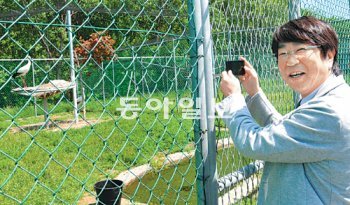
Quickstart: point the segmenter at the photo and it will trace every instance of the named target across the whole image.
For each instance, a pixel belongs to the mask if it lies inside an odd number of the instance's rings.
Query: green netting
[[[175,204],[207,204],[210,196],[219,197],[219,203],[234,203],[255,204],[260,172],[229,187],[208,187],[208,177],[216,182],[254,161],[241,156],[229,141],[229,135],[222,122],[216,118],[214,137],[217,143],[216,150],[206,144],[211,136],[200,125],[207,123],[203,117],[195,117],[204,101],[200,86],[204,60],[202,44],[208,31],[198,24],[199,16],[203,25],[206,20],[210,20],[213,64],[213,73],[220,73],[224,68],[225,61],[243,55],[250,60],[257,70],[268,97],[282,114],[293,108],[293,93],[283,84],[270,48],[272,34],[277,26],[288,20],[290,11],[290,3],[286,0],[215,0],[209,2],[209,19],[205,19],[205,2],[173,0],[71,1],[47,0],[10,1],[0,0],[0,204],[88,204],[95,203],[97,196],[93,186],[98,181],[117,178],[124,180],[122,195],[124,203]],[[336,29],[340,38],[339,63],[349,83],[350,27],[349,1],[311,1],[300,1],[301,14],[311,14],[330,22]],[[25,87],[20,77],[13,79],[12,74],[29,62],[31,63],[29,72],[23,77],[28,87]],[[214,78],[214,93],[205,93],[219,100],[223,97],[218,90],[219,78]],[[217,168],[217,176],[208,176],[208,166]],[[216,162],[208,161],[208,153],[217,153]]]
[[[287,21],[291,16],[306,15],[313,15],[326,21],[332,24],[338,33],[340,42],[339,47],[338,61],[348,83],[350,82],[349,74],[350,64],[349,53],[350,13],[350,1],[313,1],[309,0],[293,1],[280,0],[268,1],[251,1],[217,0],[211,2],[210,12],[211,10],[212,37],[214,45],[215,61],[215,73],[218,74],[224,69],[225,61],[237,59],[241,55],[248,59],[259,73],[261,87],[279,112],[283,114],[288,112],[294,108],[293,94],[292,90],[285,85],[279,75],[276,61],[271,49],[272,35],[276,27]],[[228,165],[222,165],[220,161],[233,156],[235,157],[240,167],[245,165],[250,161],[243,158],[238,154],[228,150],[217,156],[218,175],[223,175],[226,170],[234,170],[235,163]],[[257,195],[256,190],[258,186],[259,177],[259,173],[245,181],[238,192],[245,193],[243,189],[252,190],[244,203],[251,203],[255,204]],[[223,203],[237,201],[236,197],[241,195],[229,190],[224,190],[219,202]],[[224,125],[221,121],[217,120],[216,124],[221,128],[218,139],[225,138],[229,135]],[[217,95],[217,101],[223,98],[219,91]],[[217,90],[219,85],[219,79],[217,79],[216,84]]]

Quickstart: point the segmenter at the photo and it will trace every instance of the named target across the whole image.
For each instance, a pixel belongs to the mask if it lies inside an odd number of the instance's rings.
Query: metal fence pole
[[[344,74],[349,74],[350,72],[350,34],[348,34],[348,37],[343,38],[346,43],[345,42],[345,46],[347,53],[347,55],[345,55],[345,59],[344,60],[345,64],[343,72],[344,71],[345,71]],[[350,0],[349,0],[348,7],[348,21],[350,18]],[[339,55],[338,56],[339,58]],[[338,62],[339,64],[339,61]]]
[[[106,96],[105,91],[105,82],[106,72],[103,61],[102,61],[100,66],[102,69],[102,88],[103,102],[104,106],[106,104],[106,100],[105,97],[106,99],[105,94]]]
[[[228,58],[225,58],[229,60],[234,60],[232,52],[232,44],[231,35],[231,31],[228,31]]]
[[[214,205],[218,203],[218,189],[216,167],[216,141],[214,120],[215,112],[214,90],[213,79],[213,53],[212,51],[213,47],[211,37],[211,29],[209,15],[209,4],[208,0],[202,0],[201,3],[202,25],[203,33],[204,65],[205,75],[204,73],[205,79],[206,100],[207,120],[207,137],[203,139],[203,149],[204,171],[204,175],[205,179],[204,184],[205,204]]]
[[[172,40],[173,46],[173,53],[174,69],[174,77],[175,89],[175,93],[178,93],[178,80],[177,75],[178,75],[177,71],[176,60],[176,54],[175,39]],[[176,104],[177,104],[179,100],[178,99],[178,94],[176,94]],[[169,81],[170,80],[166,81],[169,82]]]
[[[300,0],[289,0],[288,2],[289,20],[292,20],[300,17],[301,16],[300,3],[301,3]],[[294,105],[298,105],[297,104],[300,99],[300,95],[294,91],[293,90],[293,95]]]
[[[204,172],[202,150],[202,145],[203,137],[208,134],[202,131],[207,129],[207,124],[205,116],[206,116],[206,109],[205,92],[204,71],[203,47],[202,36],[202,28],[201,9],[200,2],[196,0],[192,0],[194,1],[189,1],[188,5],[190,18],[189,25],[190,23],[190,33],[191,51],[190,51],[192,74],[192,86],[193,98],[196,102],[198,96],[200,100],[200,120],[195,120],[194,133],[195,142],[196,148],[195,156],[196,162],[196,169],[197,173],[196,177],[197,193],[197,204],[200,205],[205,203],[204,190]]]
[[[34,87],[36,86],[35,77],[35,67],[33,62],[31,65],[32,72],[32,76],[33,86]],[[37,102],[35,96],[33,99],[34,105],[34,109],[35,117],[39,116],[38,115],[37,108]],[[34,63],[34,58],[33,61]]]
[[[74,58],[74,54],[73,49],[74,51],[73,44],[73,40],[71,22],[71,11],[69,10],[67,10],[67,20],[68,28],[67,26],[69,42],[70,60],[71,73],[70,77],[71,79],[71,83],[74,83],[75,86],[73,88],[73,97],[74,113],[75,123],[78,123],[78,116],[77,97],[77,84],[75,74]]]

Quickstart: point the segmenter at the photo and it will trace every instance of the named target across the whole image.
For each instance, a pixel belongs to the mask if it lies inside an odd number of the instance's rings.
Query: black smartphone
[[[245,73],[244,65],[244,61],[242,60],[236,60],[234,61],[226,61],[226,71],[227,71],[231,70],[233,74],[237,76],[242,75],[246,74]]]

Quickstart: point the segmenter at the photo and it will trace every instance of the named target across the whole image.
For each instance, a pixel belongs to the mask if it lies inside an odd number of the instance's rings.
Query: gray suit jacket
[[[289,204],[304,205],[333,204],[350,204],[350,89],[341,76],[329,78],[312,99],[286,115],[281,117],[262,92],[249,99],[246,106],[242,95],[233,95],[224,99],[218,106],[218,113],[223,115],[237,149],[244,155],[251,158],[265,161],[264,170],[260,185],[258,204],[279,205]]]

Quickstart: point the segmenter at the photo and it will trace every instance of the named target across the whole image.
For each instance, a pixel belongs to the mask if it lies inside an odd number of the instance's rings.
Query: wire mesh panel
[[[285,87],[278,73],[278,69],[271,51],[271,39],[273,32],[277,26],[288,20],[288,1],[213,1],[211,5],[212,38],[214,43],[215,62],[215,73],[219,75],[225,68],[225,62],[231,60],[238,60],[239,56],[245,57],[256,69],[260,78],[260,83],[269,98],[274,104],[279,111],[286,113],[293,107],[291,90]],[[255,161],[241,156],[234,147],[231,141],[227,141],[223,146],[232,147],[229,149],[225,149],[217,157],[217,163],[219,179],[226,179],[226,181],[232,181],[225,188],[222,184],[219,195],[219,203],[224,204],[236,203],[255,204],[256,200],[259,178],[260,175],[258,170],[262,168],[262,164],[256,164],[256,166],[248,166]],[[230,139],[229,132],[222,121],[218,120],[216,122],[218,132],[217,139]],[[216,96],[217,100],[221,100],[224,96],[218,90]],[[229,175],[242,167],[248,168],[233,175]],[[221,163],[228,158],[232,161],[228,164]],[[219,78],[216,79],[217,91],[219,88]],[[243,181],[238,180],[241,172]],[[243,177],[249,170],[251,174]]]
[[[65,1],[34,0],[30,1],[0,1],[0,44],[2,48],[0,66],[0,116],[1,120],[0,145],[0,204],[89,204],[101,199],[94,189],[95,182],[110,179],[118,179],[123,181],[122,202],[158,203],[196,203],[196,167],[193,156],[197,146],[194,142],[194,119],[183,117],[183,109],[192,108],[193,87],[191,78],[194,66],[190,64],[189,19],[187,2],[155,0],[147,1],[132,0],[124,1]],[[19,78],[12,77],[26,64],[30,64],[29,69]]]
[[[350,81],[349,77],[350,61],[349,57],[350,53],[349,48],[350,50],[350,2],[345,0],[336,1],[332,0],[324,1],[316,1],[304,0],[301,2],[302,8],[302,15],[312,15],[317,17],[331,24],[336,31],[338,35],[339,40],[338,57],[338,62],[340,67],[343,72],[346,81],[349,83]]]
[[[343,71],[348,83],[349,81],[349,38],[350,12],[349,1],[311,1],[263,0],[251,0],[247,1],[239,0],[217,0],[211,1],[210,14],[212,29],[212,38],[214,45],[214,70],[217,77],[225,68],[225,62],[229,60],[238,60],[239,56],[245,57],[254,67],[258,73],[260,81],[260,85],[269,99],[281,114],[285,114],[294,108],[293,91],[285,85],[279,74],[275,57],[273,56],[271,46],[273,33],[277,27],[288,21],[292,16],[305,15],[313,15],[322,19],[332,24],[337,31],[340,39],[338,59],[340,66]],[[229,149],[225,149],[217,155],[217,163],[219,187],[219,203],[226,204],[235,203],[252,204],[256,203],[258,186],[260,175],[261,166],[260,162],[245,158],[239,154],[230,141],[225,141],[226,144],[222,145],[220,139],[225,139],[229,138],[229,132],[222,121],[217,120],[216,125],[218,144],[218,148],[223,146],[232,147]],[[219,78],[215,80],[217,89],[216,96],[217,101],[222,100],[223,96],[219,89]],[[231,160],[229,164],[221,163],[229,159]],[[238,179],[244,179],[240,183]],[[246,169],[239,169],[244,166]],[[299,7],[299,11],[294,9]]]

